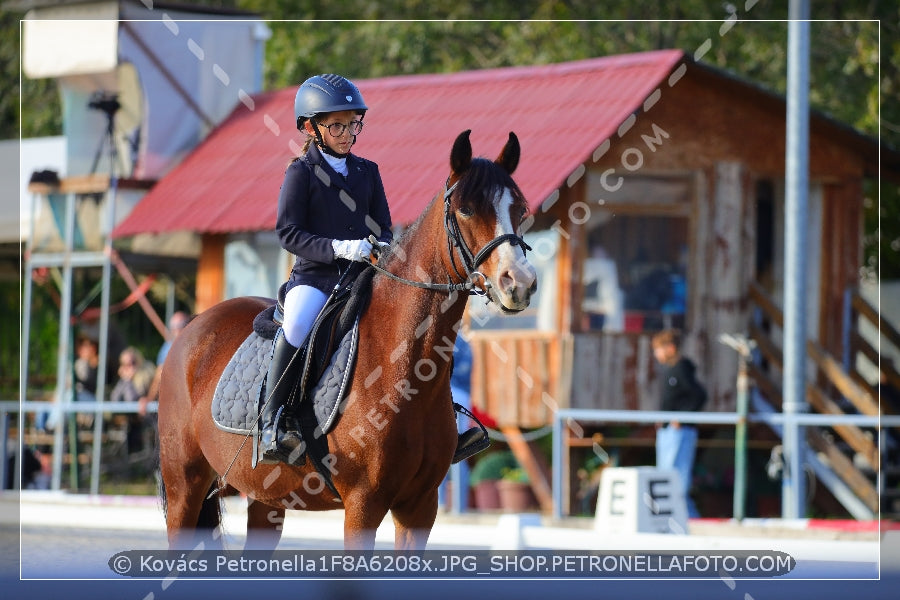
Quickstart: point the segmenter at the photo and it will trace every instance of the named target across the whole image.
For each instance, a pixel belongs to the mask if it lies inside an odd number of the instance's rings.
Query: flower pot
[[[500,508],[500,498],[497,485],[498,480],[483,480],[475,485],[472,489],[474,494],[474,499],[475,507],[480,510],[496,510]]]
[[[506,512],[525,512],[536,507],[537,503],[533,492],[529,484],[523,482],[500,480],[497,484],[500,500],[500,505]]]

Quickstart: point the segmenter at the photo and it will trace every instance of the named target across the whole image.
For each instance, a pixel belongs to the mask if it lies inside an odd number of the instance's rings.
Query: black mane
[[[472,203],[475,209],[479,213],[490,208],[496,191],[504,188],[509,189],[516,205],[525,205],[525,197],[509,173],[503,168],[494,162],[485,158],[478,157],[473,159],[469,168],[463,175],[457,186],[456,197]]]

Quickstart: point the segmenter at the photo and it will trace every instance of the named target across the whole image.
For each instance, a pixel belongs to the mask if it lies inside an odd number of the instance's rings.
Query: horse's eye
[[[528,216],[528,212],[526,208],[522,207],[518,212],[519,219],[519,223],[523,222],[526,218]]]
[[[465,218],[471,217],[474,213],[472,207],[467,205],[463,205],[457,211],[459,215]]]

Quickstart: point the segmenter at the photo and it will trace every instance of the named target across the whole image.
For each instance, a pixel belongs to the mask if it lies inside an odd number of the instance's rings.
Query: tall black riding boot
[[[285,415],[285,406],[295,385],[303,361],[296,348],[286,340],[283,330],[279,329],[276,335],[272,360],[267,375],[265,390],[260,399],[262,403],[260,419],[261,438],[260,436],[261,463],[283,462],[299,466],[305,463],[305,446],[295,417],[291,414]]]
[[[479,427],[473,427],[458,436],[457,446],[452,460],[452,464],[458,463],[486,449],[490,446],[490,440],[484,430]]]

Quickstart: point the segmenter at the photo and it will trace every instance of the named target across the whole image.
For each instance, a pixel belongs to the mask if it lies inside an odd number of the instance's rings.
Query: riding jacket
[[[389,243],[392,239],[390,213],[377,163],[352,154],[347,155],[348,176],[344,177],[331,168],[315,145],[311,145],[305,155],[294,160],[287,168],[279,197],[276,229],[282,246],[296,257],[285,291],[299,284],[310,285],[328,295],[350,262],[341,258],[336,258],[331,244],[331,240],[359,240],[374,234],[379,241]]]

